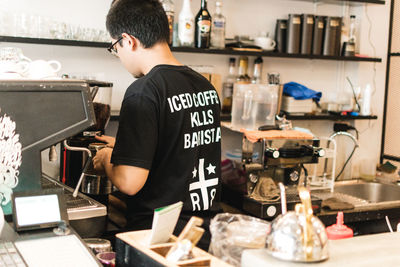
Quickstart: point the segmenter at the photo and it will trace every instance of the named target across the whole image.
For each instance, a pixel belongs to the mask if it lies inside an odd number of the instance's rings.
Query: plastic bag
[[[253,217],[245,215],[225,213],[222,213],[215,216],[210,222],[211,242],[209,252],[226,262],[235,266],[240,266],[242,252],[246,249],[253,248],[264,248],[266,243],[266,239],[270,231],[270,223],[266,221]]]

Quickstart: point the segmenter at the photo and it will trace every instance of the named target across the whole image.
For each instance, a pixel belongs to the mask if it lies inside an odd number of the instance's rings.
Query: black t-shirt
[[[134,166],[149,169],[149,176],[144,186],[136,195],[129,197],[127,201],[128,211],[127,218],[130,225],[137,223],[150,227],[154,209],[180,201],[184,202],[183,213],[190,214],[202,214],[219,209],[221,136],[220,121],[220,103],[216,90],[204,77],[186,66],[158,65],[151,70],[148,74],[135,81],[126,91],[120,113],[120,121],[116,141],[111,160],[113,164]]]

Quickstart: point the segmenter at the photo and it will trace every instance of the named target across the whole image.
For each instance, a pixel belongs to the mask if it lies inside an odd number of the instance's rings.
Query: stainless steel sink
[[[373,182],[358,182],[356,183],[339,183],[335,184],[334,192],[340,193],[348,195],[365,200],[371,203],[391,202],[396,201],[400,201],[400,186],[389,184],[385,184]]]

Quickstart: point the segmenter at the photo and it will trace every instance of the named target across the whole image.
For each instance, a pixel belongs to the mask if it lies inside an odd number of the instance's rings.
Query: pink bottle
[[[353,230],[345,225],[343,223],[343,212],[338,212],[336,224],[331,225],[326,228],[328,239],[333,240],[343,239],[353,237]]]

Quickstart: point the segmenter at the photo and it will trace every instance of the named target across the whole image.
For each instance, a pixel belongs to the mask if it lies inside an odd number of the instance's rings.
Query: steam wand
[[[72,147],[68,145],[66,140],[64,140],[63,144],[65,148],[71,151],[78,151],[87,152],[88,154],[88,158],[83,168],[82,172],[75,189],[73,192],[72,196],[75,198],[76,198],[81,184],[86,170],[89,165],[90,162],[92,157],[92,154],[90,150],[86,148],[80,147]]]

